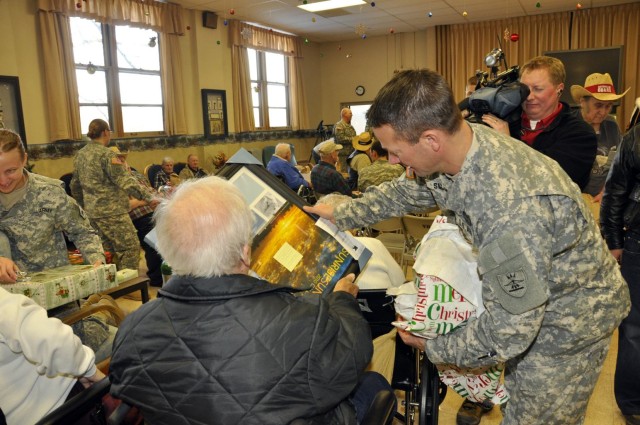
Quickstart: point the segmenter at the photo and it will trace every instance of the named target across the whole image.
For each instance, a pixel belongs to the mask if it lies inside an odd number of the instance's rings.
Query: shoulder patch
[[[512,314],[521,314],[545,303],[548,298],[545,288],[541,283],[536,275],[532,266],[524,255],[522,247],[511,234],[506,234],[482,249],[479,255],[479,269],[482,275],[482,279],[491,289],[495,297],[505,310]]]

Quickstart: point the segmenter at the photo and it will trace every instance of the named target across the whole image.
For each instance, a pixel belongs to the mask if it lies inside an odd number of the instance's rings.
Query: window
[[[264,129],[289,127],[289,96],[288,59],[285,55],[249,49],[248,50],[254,119],[256,128]]]
[[[125,26],[104,24],[83,18],[71,17],[70,23],[80,107],[81,131],[86,132],[91,121],[96,118],[101,118],[110,123],[111,127],[119,136],[136,135],[143,133],[160,133],[164,132],[162,95],[159,52],[157,45],[158,35],[155,31]]]

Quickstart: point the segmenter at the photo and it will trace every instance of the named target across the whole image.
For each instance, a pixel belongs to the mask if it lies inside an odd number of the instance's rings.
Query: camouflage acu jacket
[[[73,196],[84,208],[91,218],[98,218],[109,217],[129,213],[129,196],[150,202],[152,198],[126,170],[123,163],[114,152],[96,142],[90,142],[77,153],[74,162],[74,175],[70,185]]]
[[[11,244],[12,259],[21,270],[32,272],[67,265],[69,261],[63,231],[80,250],[87,262],[93,263],[99,260],[104,261],[104,254],[101,241],[91,226],[85,213],[72,198],[65,193],[62,181],[26,172],[28,179],[25,197],[7,211],[0,205],[0,230],[8,236]]]
[[[436,206],[453,213],[465,236],[479,252],[479,270],[486,313],[463,328],[426,343],[427,354],[434,363],[450,363],[469,367],[496,364],[527,352],[526,361],[534,365],[555,358],[567,358],[610,335],[630,309],[628,289],[613,258],[610,254],[577,187],[555,162],[522,143],[479,125],[471,125],[474,134],[472,144],[460,171],[456,176],[438,175],[421,182],[403,177],[371,188],[360,198],[338,207],[334,213],[339,228],[348,229]]]

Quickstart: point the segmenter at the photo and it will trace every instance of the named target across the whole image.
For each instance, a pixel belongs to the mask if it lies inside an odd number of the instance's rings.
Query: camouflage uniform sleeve
[[[482,240],[478,241],[479,249],[479,269],[482,281],[482,296],[486,311],[477,319],[450,333],[426,342],[426,353],[433,363],[452,363],[462,367],[475,367],[493,365],[513,358],[525,352],[539,335],[549,294],[548,280],[552,262],[554,223],[553,208],[547,198],[530,198],[529,201],[514,202],[498,213],[502,216],[495,218],[493,209],[482,214],[475,225]],[[519,294],[514,294],[511,284],[515,281]],[[504,239],[512,242],[509,248],[504,249]],[[499,261],[493,261],[502,254],[504,258]],[[496,249],[501,243],[503,249]]]
[[[371,187],[364,193],[362,197],[337,207],[334,212],[336,223],[339,228],[345,230],[376,223],[391,217],[400,217],[408,213],[422,212],[427,209],[436,206],[435,201],[427,186],[418,184],[415,180],[402,178]]]
[[[153,199],[152,195],[145,191],[132,175],[126,171],[123,163],[114,155],[108,155],[108,164],[106,164],[106,170],[112,181],[126,193],[131,197],[149,202]]]
[[[78,179],[75,173],[73,173],[73,176],[70,183],[70,189],[72,197],[75,199],[80,206],[84,206],[84,201],[82,188]]]
[[[87,263],[92,264],[97,261],[105,262],[105,257],[104,252],[100,238],[92,227],[86,214],[73,198],[69,197],[61,188],[62,193],[55,197],[60,204],[57,210],[57,222],[60,228],[76,246],[81,252]]]

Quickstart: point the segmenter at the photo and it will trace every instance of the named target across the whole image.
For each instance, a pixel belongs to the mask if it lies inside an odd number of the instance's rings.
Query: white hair
[[[275,154],[280,157],[284,157],[285,156],[289,153],[291,153],[291,146],[287,143],[280,143],[276,145],[275,150]]]
[[[158,240],[158,249],[163,258],[169,263],[175,275],[189,275],[197,277],[212,277],[234,273],[243,260],[243,251],[245,246],[250,244],[253,219],[252,214],[240,191],[232,184],[218,177],[212,176],[207,178],[189,180],[179,185],[171,198],[162,202],[155,211],[154,215]]]

